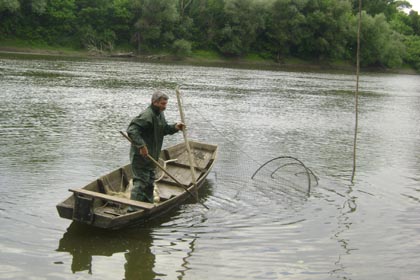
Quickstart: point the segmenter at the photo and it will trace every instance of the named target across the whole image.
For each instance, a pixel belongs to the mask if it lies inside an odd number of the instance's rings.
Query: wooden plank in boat
[[[182,163],[174,162],[169,162],[167,163],[168,167],[170,165],[180,167],[186,168],[190,168],[190,166]],[[194,166],[195,169],[199,171],[204,171],[204,169],[196,166]]]
[[[190,166],[183,165],[186,167],[177,166],[168,164],[167,166],[167,170],[169,174],[170,174],[174,177],[181,183],[186,186],[188,186],[192,181],[191,171],[189,167]],[[163,178],[168,181],[172,181],[173,180],[166,175]],[[197,178],[200,173],[196,171],[198,170],[194,170]]]
[[[139,201],[131,200],[125,198],[117,197],[87,190],[83,189],[69,189],[69,191],[79,194],[85,195],[91,197],[102,199],[122,204],[126,205],[140,208],[145,209],[151,209],[155,207],[153,204],[143,202]]]
[[[168,181],[162,180],[163,181],[159,181],[157,185],[158,185],[159,193],[160,197],[164,199],[165,200],[167,200],[175,196],[177,196],[185,192],[185,190],[180,188],[177,183],[176,183],[172,181]]]
[[[204,150],[208,152],[212,153],[216,150],[215,149],[217,146],[211,144],[201,143],[193,141],[189,141],[191,147],[196,150]]]
[[[193,155],[193,159],[194,165],[195,166],[202,169],[206,167],[209,160],[210,160],[211,154],[204,152],[201,150],[194,150],[192,151]],[[177,162],[178,163],[190,166],[189,165],[188,154],[186,153],[184,153],[180,155],[179,154]]]

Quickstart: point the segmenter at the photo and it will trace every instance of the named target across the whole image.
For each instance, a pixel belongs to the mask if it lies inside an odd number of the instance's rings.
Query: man
[[[126,132],[132,140],[130,155],[133,177],[133,188],[131,194],[131,199],[140,201],[153,203],[153,192],[155,176],[155,167],[152,161],[146,157],[149,155],[158,161],[160,155],[164,136],[169,134],[173,134],[184,129],[184,123],[178,123],[171,125],[167,123],[163,112],[166,108],[168,101],[168,96],[160,91],[153,92],[151,100],[151,105],[132,120]]]

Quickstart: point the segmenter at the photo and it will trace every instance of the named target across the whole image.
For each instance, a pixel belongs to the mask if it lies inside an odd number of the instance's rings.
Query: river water
[[[365,74],[361,76],[356,178],[351,184],[354,120],[354,102],[355,76],[343,73],[319,73],[158,64],[119,60],[3,56],[0,60],[0,157],[0,279],[364,279],[419,279],[420,267],[420,81],[419,75]],[[141,227],[116,231],[94,230],[58,217],[55,205],[70,195],[67,189],[81,187],[100,176],[128,162],[128,145],[117,131],[125,128],[132,118],[148,105],[151,94],[156,87],[167,90],[170,96],[166,117],[170,122],[179,120],[174,88],[181,84],[189,138],[219,145],[218,159],[200,195],[209,210],[192,201]],[[304,163],[319,179],[318,185],[312,175],[310,195],[306,176],[296,161],[282,157],[267,165],[251,180],[252,175],[265,161],[282,156],[294,157]],[[165,138],[165,147],[183,141],[182,134]]]

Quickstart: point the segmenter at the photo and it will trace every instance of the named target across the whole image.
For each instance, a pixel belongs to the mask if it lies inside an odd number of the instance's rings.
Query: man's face
[[[161,99],[157,101],[156,101],[153,103],[155,107],[156,106],[158,109],[159,107],[159,111],[162,112],[165,110],[168,102],[168,100]]]

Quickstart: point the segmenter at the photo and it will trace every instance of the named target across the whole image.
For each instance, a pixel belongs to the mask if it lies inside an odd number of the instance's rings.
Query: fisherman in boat
[[[134,200],[153,203],[153,192],[155,177],[155,167],[153,162],[147,158],[148,154],[157,161],[161,152],[164,135],[173,134],[184,129],[185,125],[180,122],[170,125],[166,122],[165,117],[163,112],[166,108],[168,101],[168,96],[160,91],[153,92],[151,100],[151,105],[133,119],[127,129],[127,133],[132,140],[130,152],[130,158],[133,176],[133,187],[131,193],[131,199]]]

